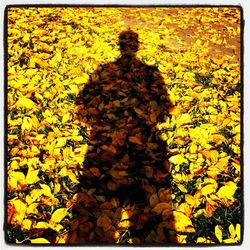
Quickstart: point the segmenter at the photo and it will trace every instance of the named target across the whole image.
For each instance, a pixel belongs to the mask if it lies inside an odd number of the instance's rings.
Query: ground
[[[241,242],[241,100],[240,21],[240,9],[236,8],[60,8],[21,8],[9,7],[8,12],[8,46],[6,56],[8,60],[7,94],[8,102],[8,128],[7,191],[8,226],[6,232],[7,241],[11,243],[72,243],[111,242],[133,244],[148,243],[167,244],[172,241],[182,244],[237,243]],[[168,184],[158,189],[149,185],[144,186],[148,204],[143,207],[144,214],[137,221],[136,228],[142,227],[148,220],[147,214],[153,214],[157,220],[143,241],[133,234],[133,217],[139,211],[135,205],[128,203],[122,204],[119,196],[108,199],[106,195],[99,195],[94,182],[88,187],[83,187],[81,179],[86,171],[84,161],[88,151],[88,136],[93,128],[77,117],[75,100],[79,94],[90,81],[90,76],[102,65],[115,62],[120,55],[118,40],[119,34],[125,30],[131,30],[139,35],[140,47],[136,57],[143,63],[158,69],[164,81],[169,100],[173,104],[163,122],[157,124],[159,138],[165,143],[168,175]],[[156,184],[165,174],[150,166],[145,169],[147,177],[155,179]],[[101,178],[98,168],[88,169],[89,175]],[[117,179],[126,172],[113,171],[111,177]],[[135,134],[131,140],[136,144],[140,144],[139,135]],[[144,110],[134,107],[136,113],[142,115]],[[105,147],[109,152],[113,148]]]

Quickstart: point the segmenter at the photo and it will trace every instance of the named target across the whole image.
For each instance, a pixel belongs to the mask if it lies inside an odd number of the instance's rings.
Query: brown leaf
[[[208,218],[212,216],[213,212],[215,211],[218,206],[211,205],[209,202],[206,202],[206,208],[205,206],[206,215]]]
[[[135,136],[130,136],[129,138],[129,142],[131,142],[139,145],[143,145],[142,141],[137,137]]]
[[[104,214],[100,216],[97,220],[97,226],[103,228],[104,231],[106,231],[110,229],[112,224],[112,223],[111,219],[106,215]]]
[[[92,175],[96,176],[97,177],[101,175],[99,174],[101,174],[99,169],[95,167],[93,167],[89,169]]]

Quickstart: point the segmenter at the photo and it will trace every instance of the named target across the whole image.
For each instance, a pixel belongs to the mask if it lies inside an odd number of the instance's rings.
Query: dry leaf
[[[56,210],[55,210],[52,215],[50,220],[51,222],[60,223],[63,218],[68,214],[68,209],[66,208],[60,208]]]

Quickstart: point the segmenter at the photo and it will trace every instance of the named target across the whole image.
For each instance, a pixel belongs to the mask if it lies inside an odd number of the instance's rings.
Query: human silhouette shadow
[[[136,53],[139,48],[138,34],[129,30],[121,33],[119,37],[121,56],[114,62],[100,66],[90,77],[89,81],[79,94],[76,101],[77,109],[77,119],[87,125],[90,129],[88,136],[88,151],[83,162],[80,180],[80,188],[81,192],[74,208],[73,218],[83,221],[77,235],[70,240],[71,243],[87,243],[91,244],[102,243],[127,243],[132,240],[135,244],[158,243],[170,243],[175,241],[174,236],[169,234],[169,230],[165,223],[172,223],[172,210],[171,193],[165,190],[171,190],[169,178],[169,168],[165,143],[160,138],[156,125],[162,122],[169,115],[168,110],[171,106],[163,78],[157,68],[145,64],[136,58]],[[157,203],[169,204],[165,222],[161,213],[157,212],[155,207]]]

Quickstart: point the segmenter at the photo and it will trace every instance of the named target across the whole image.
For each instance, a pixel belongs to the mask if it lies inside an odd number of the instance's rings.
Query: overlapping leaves
[[[82,8],[9,8],[8,13],[8,197],[8,223],[10,229],[8,233],[10,242],[53,243],[85,243],[95,239],[95,234],[104,240],[113,237],[115,242],[141,243],[139,239],[133,236],[128,228],[134,226],[131,217],[137,212],[133,206],[121,207],[120,201],[114,198],[108,200],[93,187],[81,190],[77,187],[88,148],[88,134],[91,129],[84,121],[77,119],[75,109],[75,99],[99,65],[116,60],[120,56],[117,41],[118,34],[129,27],[138,33],[141,43],[137,57],[144,63],[157,67],[163,76],[172,106],[164,122],[157,126],[161,139],[166,142],[166,156],[169,160],[167,167],[172,179],[171,188],[167,185],[156,192],[152,187],[148,187],[150,195],[148,209],[162,220],[147,238],[147,242],[167,242],[166,229],[170,230],[170,238],[177,233],[175,240],[180,243],[235,243],[240,241],[239,195],[240,179],[240,130],[240,64],[239,60],[240,14],[237,8],[155,8],[151,9],[101,8],[88,9]],[[86,208],[95,203],[101,203],[102,213],[93,214]],[[99,178],[101,174],[99,168],[93,167],[88,174]],[[111,174],[116,179],[125,174],[124,170],[112,170]],[[138,228],[149,219],[144,215],[138,215]],[[152,178],[154,169],[149,166],[144,170],[148,178]],[[82,204],[86,207],[78,208],[79,216],[72,215],[76,203]],[[205,234],[201,222],[205,220],[211,233]],[[130,138],[131,142],[141,144],[140,137],[136,135]],[[227,211],[227,224],[219,218],[225,218],[222,211]],[[164,178],[159,170],[154,178],[159,179]],[[134,107],[135,112],[139,115],[143,112],[139,107]],[[93,217],[97,218],[96,229],[91,221]],[[122,139],[122,133],[116,137]],[[117,101],[114,105],[120,105]]]

